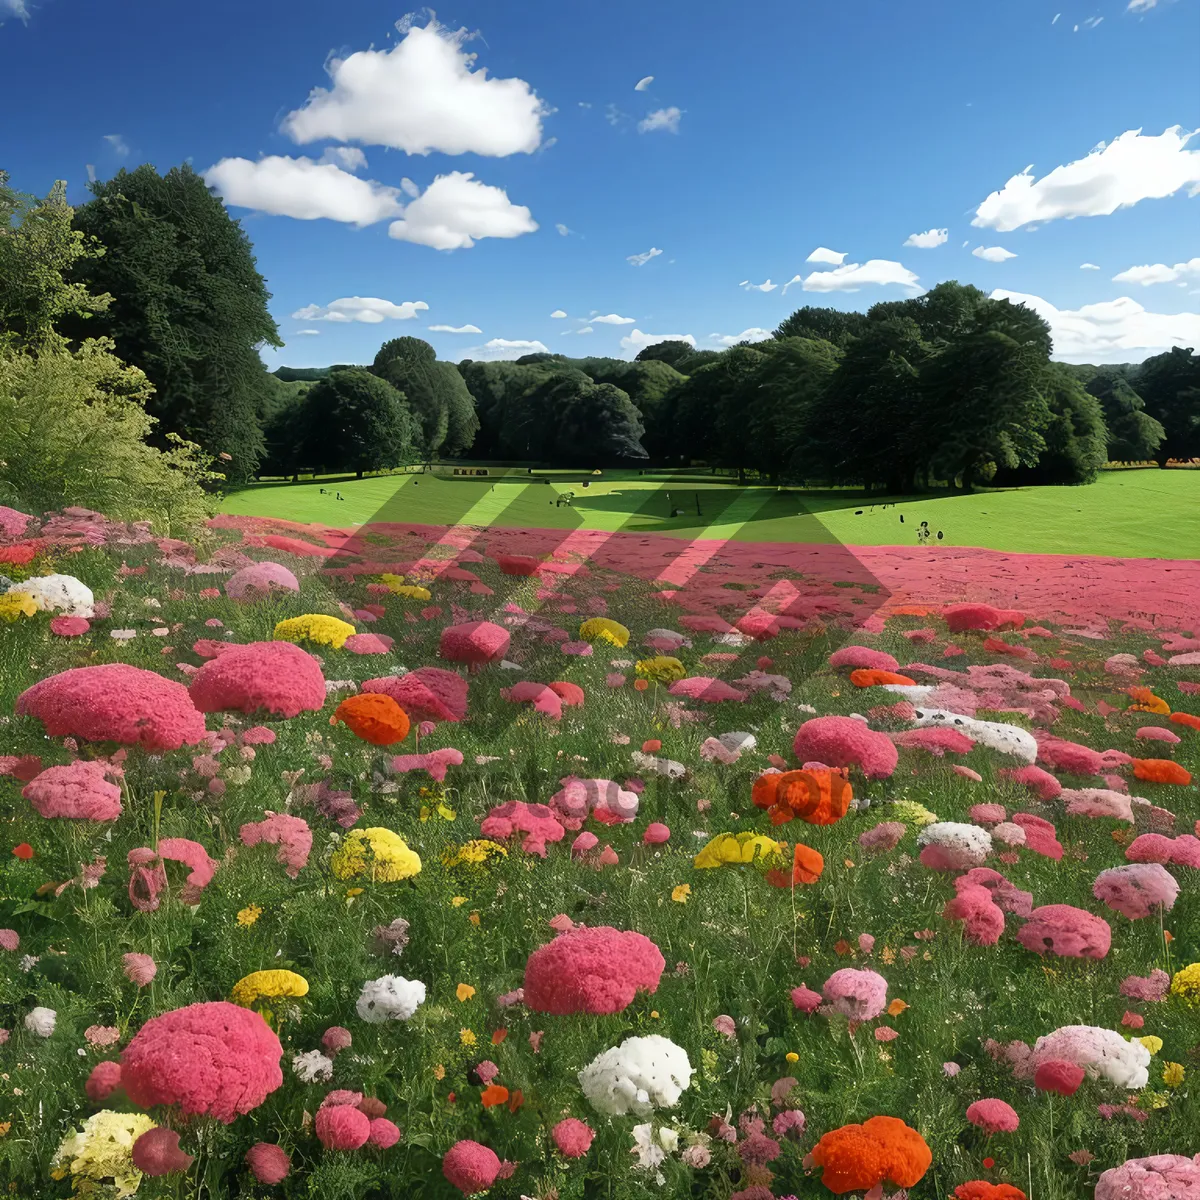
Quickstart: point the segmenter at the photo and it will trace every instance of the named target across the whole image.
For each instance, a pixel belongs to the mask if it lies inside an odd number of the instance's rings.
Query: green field
[[[933,495],[872,502],[845,493],[787,492],[715,482],[663,482],[637,477],[595,479],[584,489],[579,482],[481,482],[414,475],[256,485],[225,497],[223,512],[350,527],[372,521],[488,525],[513,528],[582,528],[757,541],[916,545],[920,523],[927,522],[935,540],[940,530],[943,544],[1017,552],[1172,558],[1200,558],[1200,471],[1149,469],[1105,472],[1093,486],[988,489],[967,495]],[[576,495],[570,507],[556,505],[555,498],[570,490]],[[671,517],[671,508],[683,509],[686,515]]]

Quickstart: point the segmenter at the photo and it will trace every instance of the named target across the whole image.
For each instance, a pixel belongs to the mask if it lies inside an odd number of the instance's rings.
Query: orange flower
[[[465,1002],[475,996],[476,990],[473,986],[463,983],[458,983],[456,990],[456,998],[461,1002]]]
[[[879,669],[860,669],[852,670],[849,681],[857,687],[862,688],[885,685],[902,685],[913,686],[916,681],[911,678],[898,673]]]
[[[647,690],[649,686],[649,681],[643,678],[639,678],[634,681],[633,685],[634,689],[640,692],[643,692]]]
[[[33,858],[35,853],[31,845],[27,841],[19,844],[12,849],[12,854],[19,859],[27,861]]]
[[[407,715],[391,696],[375,693],[361,693],[346,698],[338,706],[329,724],[336,724],[341,720],[356,736],[373,745],[386,746],[403,741],[409,731],[410,723]]]
[[[1135,759],[1133,763],[1135,777],[1141,780],[1165,784],[1188,785],[1191,781],[1191,773],[1178,764],[1168,759]]]
[[[820,853],[798,842],[793,849],[793,863],[790,877],[785,870],[777,868],[769,870],[765,873],[765,878],[771,885],[782,888],[793,887],[802,884],[812,884],[818,881],[823,871],[824,861]]]
[[[1155,695],[1149,687],[1132,687],[1127,690],[1127,694],[1136,702],[1126,711],[1139,711],[1165,715],[1170,713],[1170,707],[1165,701]]]
[[[498,1028],[491,1034],[491,1041],[493,1045],[501,1045],[508,1035],[508,1028]]]
[[[843,957],[851,955],[854,953],[853,949],[845,938],[838,940],[835,944],[834,949],[836,954]]]
[[[862,1124],[850,1124],[825,1134],[811,1152],[812,1162],[824,1168],[822,1181],[828,1189],[839,1195],[852,1191],[868,1191],[887,1180],[903,1188],[913,1187],[924,1175],[932,1163],[932,1154],[921,1135],[898,1118],[876,1115]]]
[[[773,825],[780,825],[796,818],[815,825],[828,825],[836,823],[847,813],[853,795],[851,785],[840,772],[827,769],[765,773],[755,781],[752,788],[752,802],[758,807],[767,810]]]
[[[515,1113],[523,1104],[524,1100],[522,1090],[516,1089],[511,1095],[508,1103],[509,1111]]]
[[[507,1103],[509,1099],[509,1090],[502,1085],[492,1084],[485,1088],[481,1095],[481,1100],[483,1107],[488,1108]]]
[[[1170,717],[1171,722],[1188,727],[1195,730],[1200,730],[1200,717],[1194,715],[1189,713],[1179,712],[1175,712]]]
[[[898,998],[891,1001],[887,1009],[888,1016],[894,1017],[898,1016],[904,1012],[909,1006],[906,1002]]]

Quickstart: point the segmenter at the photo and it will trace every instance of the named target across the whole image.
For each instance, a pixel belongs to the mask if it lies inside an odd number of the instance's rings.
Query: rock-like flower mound
[[[828,767],[859,767],[868,778],[879,779],[890,777],[898,763],[898,751],[887,735],[870,729],[865,722],[850,717],[827,716],[814,718],[801,725],[794,739],[793,752],[802,761],[819,762]]]
[[[264,712],[276,717],[293,718],[303,712],[320,710],[326,701],[325,680],[320,667],[312,655],[288,641],[272,641],[230,646],[201,667],[192,680],[189,691],[193,703],[200,712],[234,711],[249,714]]]
[[[822,1183],[837,1195],[853,1191],[867,1191],[886,1181],[905,1188],[914,1186],[925,1174],[932,1162],[932,1153],[920,1134],[896,1117],[876,1116],[861,1124],[845,1125],[824,1135],[811,1152],[812,1161],[823,1168]]]
[[[622,649],[627,645],[630,635],[628,628],[612,619],[603,617],[593,617],[583,622],[579,629],[579,639],[590,642],[604,642]]]
[[[561,841],[565,834],[565,828],[548,805],[532,804],[521,801],[509,801],[493,808],[480,824],[480,831],[485,837],[504,840],[518,833],[523,833],[522,849],[527,853],[545,858],[547,852],[545,843]]]
[[[313,836],[310,828],[305,819],[282,813],[267,813],[261,821],[242,824],[239,831],[239,838],[245,846],[250,847],[263,843],[277,845],[277,861],[284,865],[290,878],[296,878],[307,862],[311,851]]]
[[[836,1011],[855,1021],[866,1021],[874,1019],[883,1013],[887,998],[887,980],[875,971],[844,968],[833,973],[826,981],[822,989],[823,998]]]
[[[306,614],[281,621],[275,626],[273,636],[275,640],[297,643],[304,640],[341,649],[347,639],[356,632],[354,626],[338,618],[322,614]]]
[[[282,1046],[261,1015],[232,1003],[219,1001],[193,1004],[148,1020],[121,1054],[121,1083],[132,1102],[143,1109],[158,1105],[177,1106],[184,1115],[207,1115],[227,1125],[259,1105],[284,1082],[280,1065]]]
[[[500,1174],[503,1163],[494,1151],[478,1142],[464,1139],[456,1143],[444,1156],[442,1164],[443,1175],[449,1183],[465,1195],[474,1195],[489,1190]]]
[[[272,592],[285,592],[298,593],[300,589],[296,576],[286,567],[272,561],[260,561],[242,568],[229,577],[225,584],[225,591],[230,599],[240,602],[252,602],[268,598]]]
[[[1200,1153],[1192,1158],[1174,1154],[1161,1154],[1143,1158],[1131,1159],[1119,1166],[1103,1172],[1097,1181],[1093,1200],[1188,1200],[1200,1194]]]
[[[672,1041],[659,1035],[650,1035],[645,1037],[629,1037],[617,1046],[604,1051],[579,1073],[579,1081],[586,1098],[597,1111],[612,1116],[630,1114],[647,1115],[657,1108],[673,1108],[689,1085],[693,1071],[686,1052]]]
[[[69,616],[90,619],[94,614],[94,597],[92,591],[77,578],[64,574],[52,574],[44,576],[35,576],[9,588],[8,593],[19,593],[31,598],[38,611],[55,611]]]
[[[49,736],[70,736],[93,742],[112,741],[128,745],[139,745],[150,752],[161,752],[199,743],[205,735],[204,719],[182,685],[148,670],[118,663],[68,669],[39,681],[16,697],[15,712],[39,718]]]
[[[648,938],[636,931],[622,931],[606,926],[576,928],[564,933],[532,953],[527,961],[524,980],[524,1002],[529,1009],[559,1015],[574,1013],[607,1014],[622,1012],[639,992],[654,993],[666,963],[657,946]]]
[[[1139,919],[1172,910],[1179,891],[1179,884],[1163,866],[1157,863],[1136,863],[1107,869],[1097,876],[1093,888],[1093,895],[1113,911],[1120,913],[1132,920]]]
[[[1149,1052],[1139,1041],[1127,1041],[1118,1033],[1107,1028],[1081,1025],[1060,1027],[1052,1033],[1038,1039],[1033,1048],[1033,1063],[1036,1068],[1050,1061],[1070,1063],[1082,1069],[1091,1079],[1103,1079],[1121,1089],[1140,1089],[1148,1083]]]
[[[449,626],[441,632],[439,646],[439,656],[449,661],[480,665],[499,660],[507,652],[510,642],[510,633],[502,627],[488,621],[479,621]]]
[[[25,786],[21,794],[41,816],[49,818],[68,818],[98,821],[116,820],[122,814],[121,789],[108,778],[113,769],[102,762],[77,760],[69,764],[47,768]]]
[[[363,874],[378,882],[397,882],[413,877],[422,870],[420,855],[410,849],[404,839],[391,830],[381,827],[352,830],[332,856],[331,869],[338,878],[346,880]]]
[[[342,722],[357,736],[372,745],[387,746],[403,741],[408,735],[410,724],[408,716],[393,698],[383,693],[362,692],[348,697],[338,705],[331,723]]]
[[[426,998],[426,987],[422,981],[411,981],[399,976],[386,975],[377,979],[368,981],[363,985],[356,1006],[356,1010],[360,1018],[368,1023],[379,1024],[389,1021],[408,1021]]]
[[[1111,942],[1111,928],[1105,920],[1086,911],[1069,905],[1048,905],[1034,909],[1025,925],[1018,931],[1017,938],[1026,948],[1040,954],[1048,952],[1060,957],[1092,958],[1099,959],[1107,955]]]
[[[362,691],[390,695],[413,720],[458,722],[466,717],[468,702],[468,685],[466,680],[452,671],[435,667],[420,667],[401,676],[388,676],[366,680],[362,685]]]

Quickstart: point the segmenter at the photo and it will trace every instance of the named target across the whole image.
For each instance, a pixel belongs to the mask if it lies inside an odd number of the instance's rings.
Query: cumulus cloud
[[[643,133],[658,131],[664,131],[672,133],[678,133],[682,112],[678,107],[672,106],[649,112],[646,117],[638,123],[638,132]]]
[[[799,282],[805,292],[854,292],[865,286],[881,286],[896,285],[917,291],[921,290],[917,276],[897,262],[871,259],[864,264],[848,264],[831,271],[810,273],[807,277],[795,276],[783,290]]]
[[[1165,198],[1188,186],[1190,196],[1200,191],[1200,150],[1185,149],[1195,134],[1175,125],[1157,136],[1143,136],[1141,129],[1127,131],[1109,143],[1101,143],[1085,157],[1058,167],[1037,181],[1032,174],[1032,165],[1010,179],[1001,190],[992,193],[978,208],[971,224],[1006,232],[1034,223],[1061,218],[1107,215],[1146,199]]]
[[[608,314],[606,315],[595,315],[589,319],[595,323],[615,325],[625,325],[635,323],[636,318],[629,318],[621,316],[617,314]]]
[[[726,347],[732,346],[745,342],[756,342],[770,339],[774,336],[770,330],[754,327],[745,330],[736,335],[725,335],[717,333],[709,335],[709,340]]]
[[[1000,246],[988,247],[978,246],[972,251],[972,255],[991,263],[999,263],[1016,257],[1017,255]]]
[[[911,234],[902,245],[909,247],[928,249],[935,248],[945,243],[948,239],[948,229],[931,229],[924,232]]]
[[[645,92],[653,82],[655,77],[650,75],[640,79],[635,85],[634,90],[638,92]]]
[[[466,30],[451,31],[431,19],[425,27],[398,23],[403,39],[389,50],[367,49],[326,64],[332,87],[313,89],[304,105],[284,118],[282,130],[298,144],[327,140],[387,146],[422,156],[434,152],[499,156],[534,152],[540,144],[545,107],[529,84],[518,78],[488,78],[486,68],[476,66],[476,56],[463,48],[469,36]]]
[[[528,207],[512,204],[504,190],[475,180],[472,173],[455,172],[436,178],[420,197],[411,201],[404,210],[403,218],[389,225],[389,237],[443,250],[472,248],[478,238],[513,238],[539,229]]]
[[[1189,281],[1194,278],[1200,278],[1200,256],[1171,266],[1164,264],[1133,266],[1113,277],[1113,282],[1126,282],[1149,286],[1155,284]]]
[[[468,324],[458,327],[447,325],[440,324],[436,325],[432,325],[428,327],[431,332],[436,332],[452,334],[479,334],[483,331],[474,324]]]
[[[807,257],[806,262],[839,266],[844,263],[847,253],[834,251],[825,247],[818,247]]]
[[[119,157],[127,157],[130,153],[130,149],[128,145],[121,134],[110,134],[104,135],[104,139]]]
[[[25,0],[0,0],[0,25],[8,17],[15,17],[27,23],[30,15]]]
[[[561,319],[566,318],[568,314],[563,310],[557,309],[550,314],[552,319]]]
[[[644,333],[635,328],[631,333],[621,338],[620,345],[624,350],[636,353],[649,346],[665,341],[683,341],[695,349],[696,341],[693,335],[687,334],[652,334]]]
[[[742,281],[739,286],[748,291],[753,290],[764,293],[768,293],[776,289],[779,285],[775,284],[768,278],[763,284],[754,284],[747,280]]]
[[[643,265],[651,259],[662,254],[663,250],[653,247],[648,251],[643,253],[627,256],[627,261],[638,268]]]
[[[564,237],[569,236],[572,231],[564,223],[557,223],[555,227],[559,235]]]
[[[538,340],[512,340],[498,337],[491,339],[482,346],[473,348],[465,353],[464,357],[476,360],[511,360],[533,353],[549,353],[548,347]]]
[[[420,311],[428,311],[429,307],[425,301],[406,301],[399,304],[380,298],[355,296],[337,299],[324,306],[311,304],[291,314],[293,319],[304,321],[326,321],[334,323],[346,323],[353,322],[377,324],[389,319],[396,320],[406,320],[414,318]]]
[[[1097,265],[1089,262],[1086,262],[1080,265],[1080,270],[1098,270],[1101,268]]]
[[[302,220],[328,219],[362,227],[399,215],[404,211],[400,190],[354,176],[331,163],[317,163],[306,157],[269,156],[255,162],[242,158],[224,158],[203,173],[205,182],[219,192],[227,204]]]
[[[1129,296],[1085,306],[1077,310],[1060,310],[1041,297],[995,289],[991,297],[1024,304],[1048,321],[1054,341],[1054,357],[1061,360],[1096,363],[1107,362],[1127,362],[1178,346],[1191,347],[1200,346],[1200,315],[1194,313],[1164,314],[1150,312]]]
[[[351,172],[367,169],[368,163],[364,152],[360,148],[349,146],[331,146],[324,150],[318,163],[323,165],[332,164]]]

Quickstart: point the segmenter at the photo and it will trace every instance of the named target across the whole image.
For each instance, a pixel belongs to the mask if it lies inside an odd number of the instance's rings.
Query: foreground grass
[[[884,503],[836,493],[800,493],[708,483],[663,483],[635,478],[593,480],[585,490],[579,482],[482,482],[421,476],[387,476],[332,482],[257,485],[226,496],[222,511],[349,527],[379,520],[432,524],[468,523],[506,527],[651,531],[689,538],[720,537],[743,541],[792,542],[839,542],[852,545],[914,545],[922,522],[946,545],[979,547],[1012,552],[1167,558],[1200,558],[1200,471],[1151,469],[1103,472],[1095,484],[1082,487],[1036,487],[902,498]],[[558,495],[574,491],[571,507],[555,505]],[[684,509],[684,516],[671,517],[672,509]]]

